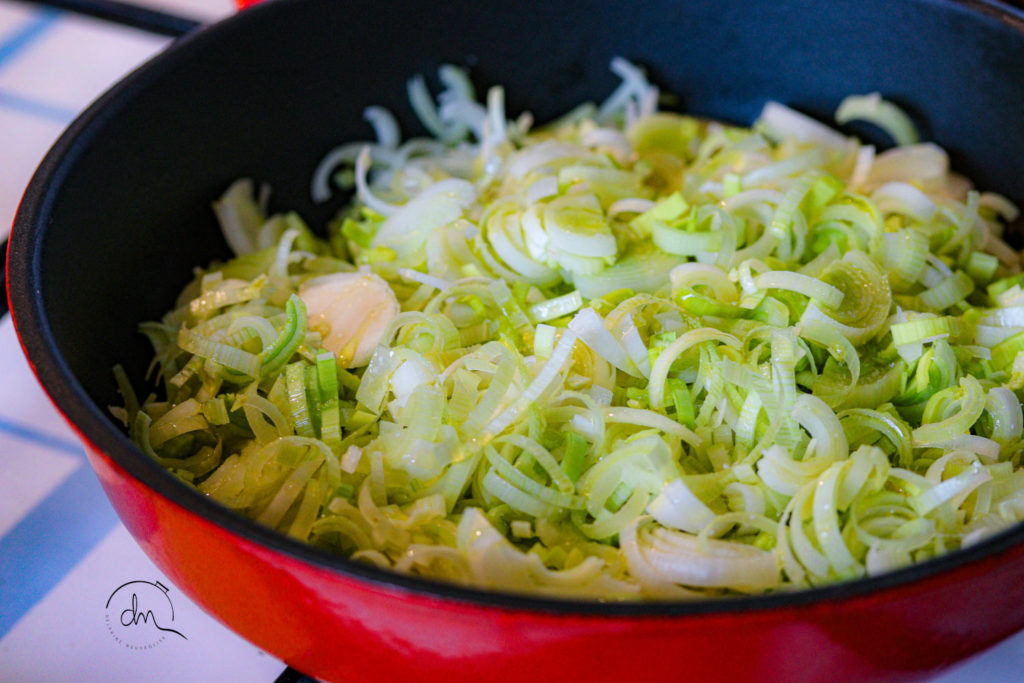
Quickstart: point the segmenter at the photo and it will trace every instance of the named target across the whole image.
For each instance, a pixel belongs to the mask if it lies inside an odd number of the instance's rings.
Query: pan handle
[[[174,38],[180,37],[200,26],[201,22],[190,18],[155,10],[125,2],[114,0],[33,0],[34,4],[41,5],[94,17],[157,34]]]

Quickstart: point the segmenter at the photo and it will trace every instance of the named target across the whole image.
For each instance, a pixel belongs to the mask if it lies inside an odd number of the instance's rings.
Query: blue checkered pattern
[[[171,584],[145,557],[118,521],[87,462],[82,447],[38,385],[22,355],[9,315],[0,319],[0,680],[209,680],[275,681],[285,667],[220,626],[171,586],[175,609],[191,641],[158,647],[143,655],[122,646],[107,633],[101,621],[103,601],[119,583],[139,579]],[[0,243],[5,238],[24,187],[42,156],[68,123],[112,82],[165,47],[169,39],[36,4],[0,0]],[[232,0],[153,0],[154,7],[206,20],[232,12]]]

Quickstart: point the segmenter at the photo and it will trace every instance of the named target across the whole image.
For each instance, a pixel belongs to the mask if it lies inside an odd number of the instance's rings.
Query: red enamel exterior
[[[964,658],[1024,627],[1024,546],[907,586],[842,601],[746,613],[661,617],[564,615],[476,606],[371,584],[318,568],[237,536],[165,499],[127,474],[107,457],[90,447],[86,450],[106,492],[131,534],[160,569],[198,604],[247,639],[296,668],[329,681],[516,681],[531,678],[531,672],[556,672],[565,681],[663,681],[684,672],[687,679],[806,681],[842,679],[910,680]]]

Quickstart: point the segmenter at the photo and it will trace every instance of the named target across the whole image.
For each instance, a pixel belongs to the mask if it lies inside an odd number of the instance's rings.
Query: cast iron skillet
[[[568,661],[600,678],[621,670],[640,676],[670,669],[646,662],[640,670],[611,663],[600,648],[611,632],[623,643],[643,633],[646,643],[670,647],[705,633],[704,653],[688,660],[695,672],[818,677],[844,671],[851,675],[906,675],[946,665],[1024,626],[1024,618],[1006,606],[1024,590],[1024,528],[1017,527],[972,548],[884,576],[794,594],[689,603],[619,604],[543,599],[463,588],[390,573],[335,557],[280,536],[197,495],[139,452],[111,419],[106,406],[120,403],[109,368],[120,362],[140,387],[150,352],[135,326],[166,311],[194,265],[229,255],[208,206],[232,180],[247,175],[273,185],[272,209],[297,209],[313,225],[323,224],[345,199],[315,206],[307,192],[312,169],[331,146],[371,134],[361,117],[364,106],[377,103],[395,111],[407,135],[422,133],[405,100],[405,80],[447,62],[469,66],[478,85],[504,84],[510,113],[529,108],[540,122],[611,91],[617,82],[607,67],[617,54],[648,67],[652,78],[689,113],[748,124],[770,97],[827,120],[842,96],[878,90],[906,108],[927,138],[949,149],[956,170],[1020,203],[1024,200],[1024,13],[994,3],[910,0],[714,2],[481,3],[464,0],[433,4],[277,0],[189,36],[117,85],[73,123],[45,159],[27,190],[12,233],[8,265],[11,308],[23,346],[44,387],[82,437],[109,497],[140,544],[182,589],[239,632],[315,676],[369,678],[372,669],[342,664],[308,628],[264,623],[289,605],[307,611],[336,642],[397,676],[427,668],[438,676],[476,671],[488,681],[514,675],[491,666],[504,661],[533,666]],[[794,643],[815,647],[815,667],[767,649],[743,663],[715,640],[746,633],[785,640],[790,631]],[[244,607],[245,591],[207,579],[218,571],[211,558],[266,589]],[[436,647],[419,629],[450,628],[465,638],[464,647]],[[934,596],[949,595],[949,609],[963,610],[963,621],[933,623]],[[504,652],[511,633],[534,639],[534,652]],[[356,604],[394,614],[392,618],[352,612]]]

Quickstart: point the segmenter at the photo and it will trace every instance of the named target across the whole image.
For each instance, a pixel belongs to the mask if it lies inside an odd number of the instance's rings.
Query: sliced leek
[[[313,175],[314,200],[323,201],[338,183],[356,194],[320,239],[294,214],[266,216],[266,194],[252,180],[237,181],[213,206],[236,259],[200,271],[168,315],[141,328],[153,344],[160,395],[139,403],[122,369],[114,373],[126,405],[115,410],[143,452],[203,494],[289,536],[379,567],[485,587],[601,599],[674,599],[787,590],[877,574],[982,540],[1024,517],[1024,474],[1019,469],[1024,441],[1024,278],[1017,255],[999,236],[1019,211],[1006,197],[969,190],[939,146],[920,142],[908,116],[876,94],[844,99],[837,121],[865,120],[886,130],[900,147],[879,152],[779,103],[769,102],[752,130],[656,110],[660,94],[638,67],[618,59],[611,65],[623,82],[602,105],[583,105],[552,124],[531,131],[529,116],[508,120],[503,89],[493,87],[479,103],[465,71],[444,65],[437,100],[419,75],[408,86],[413,108],[434,138],[402,141],[395,117],[376,107],[365,112],[377,140],[346,144],[329,153]]]

